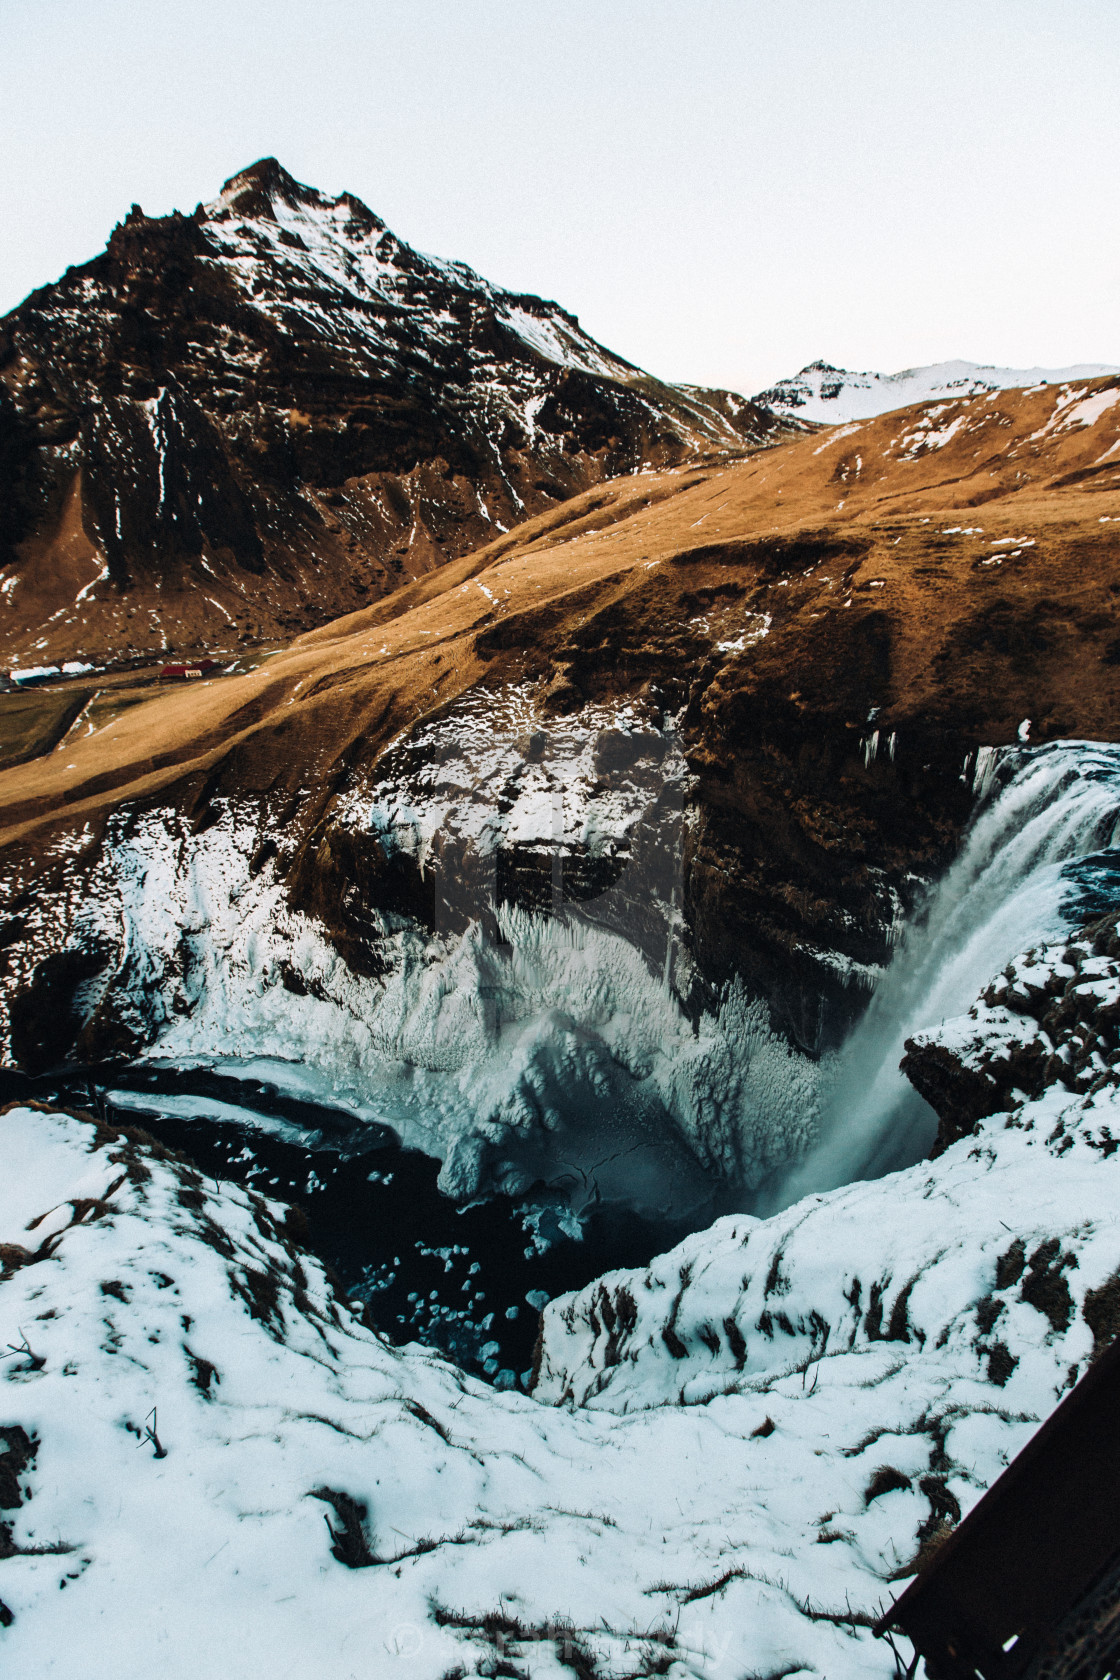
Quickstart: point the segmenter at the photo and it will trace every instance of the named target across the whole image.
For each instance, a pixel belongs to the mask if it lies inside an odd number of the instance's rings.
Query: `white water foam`
[[[910,929],[865,1014],[823,1076],[820,1139],[805,1159],[764,1192],[762,1212],[776,1211],[807,1195],[908,1165],[929,1151],[937,1119],[898,1069],[907,1038],[969,1008],[983,987],[1021,950],[1060,935],[1070,924],[1071,887],[1063,872],[1072,860],[1115,848],[1120,837],[1120,747],[1103,743],[1057,742],[1035,749],[1007,749],[994,756],[986,749],[976,767],[982,801],[956,861],[931,892],[925,913]]]

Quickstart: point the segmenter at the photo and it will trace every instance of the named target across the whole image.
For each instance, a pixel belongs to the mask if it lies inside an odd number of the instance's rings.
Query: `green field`
[[[38,757],[50,751],[64,736],[95,691],[87,687],[67,687],[34,689],[0,694],[0,768],[10,767]]]

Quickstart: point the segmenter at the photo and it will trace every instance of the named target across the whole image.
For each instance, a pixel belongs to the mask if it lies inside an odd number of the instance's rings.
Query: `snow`
[[[1056,404],[1049,420],[1037,431],[1031,434],[1028,440],[1032,442],[1079,427],[1091,426],[1111,407],[1120,399],[1120,389],[1107,389],[1090,397],[1086,397],[1086,387],[1064,393]]]
[[[633,376],[634,370],[604,351],[571,326],[561,313],[555,310],[546,315],[534,313],[517,304],[509,303],[498,309],[497,318],[525,343],[558,365],[575,368],[600,376],[618,380]]]
[[[965,422],[965,415],[957,415],[954,419],[939,428],[929,429],[928,424],[917,427],[913,433],[902,439],[903,449],[900,459],[912,458],[916,454],[934,448],[942,448],[955,436]]]
[[[595,854],[624,839],[652,802],[674,789],[681,798],[689,782],[685,763],[672,730],[654,731],[634,707],[585,707],[573,718],[544,718],[530,689],[514,688],[495,695],[480,692],[466,696],[447,719],[421,727],[380,762],[377,788],[352,797],[343,808],[348,816],[386,836],[393,849],[406,849],[426,863],[436,833],[474,840],[485,854],[510,841],[562,842],[569,847],[589,845]],[[623,749],[621,769],[605,773],[596,756],[615,742]]]
[[[704,1405],[717,1396],[753,1392],[769,1396],[776,1374],[798,1387],[803,1366],[818,1367],[818,1384],[855,1385],[874,1363],[899,1365],[898,1421],[922,1416],[922,1400],[901,1397],[916,1380],[923,1395],[941,1362],[942,1398],[952,1395],[966,1415],[995,1399],[985,1367],[994,1344],[977,1325],[976,1305],[993,1293],[997,1259],[1019,1238],[1028,1256],[1056,1237],[1067,1261],[1072,1307],[1060,1334],[1017,1290],[1002,1297],[998,1336],[1019,1365],[998,1399],[1010,1412],[1044,1413],[1057,1399],[1070,1365],[1085,1369],[1094,1339],[1079,1309],[1085,1295],[1115,1272],[1119,1166],[1091,1141],[1094,1130],[1120,1121],[1115,1089],[1085,1101],[1055,1089],[1016,1115],[998,1115],[942,1156],[881,1179],[806,1198],[767,1220],[734,1215],[689,1238],[641,1272],[616,1272],[545,1308],[544,1360],[536,1397],[624,1413],[663,1405]],[[1060,1154],[1052,1137],[1061,1118],[1076,1141]],[[954,1486],[963,1506],[971,1478],[966,1472]],[[622,1333],[611,1330],[626,1292]],[[602,1310],[602,1295],[613,1296],[614,1314]]]
[[[677,391],[668,406],[653,393],[648,377],[598,344],[556,303],[504,292],[464,265],[421,254],[394,237],[382,221],[348,195],[333,199],[278,172],[271,179],[235,177],[204,210],[202,226],[215,255],[251,304],[285,331],[324,341],[361,379],[402,372],[411,385],[424,365],[468,415],[474,437],[491,450],[501,471],[503,437],[512,419],[545,458],[559,443],[538,427],[539,414],[555,385],[555,369],[571,369],[623,385],[659,428],[675,429],[681,439],[741,447],[745,437],[702,391]],[[477,330],[488,318],[506,331],[514,353],[493,346],[490,334]],[[516,488],[503,471],[503,481],[514,505],[520,505]],[[250,186],[253,191],[252,215],[242,210]]]
[[[370,1669],[427,1679],[511,1661],[532,1678],[561,1674],[565,1641],[577,1640],[609,1680],[667,1659],[675,1676],[719,1680],[780,1670],[845,1680],[892,1673],[893,1660],[866,1627],[898,1591],[922,1538],[969,1509],[1086,1365],[1093,1347],[1087,1299],[1115,1275],[1119,1155],[1096,1140],[1120,1121],[1114,1086],[1085,1097],[1056,1086],[906,1173],[808,1198],[771,1220],[727,1217],[637,1273],[618,1272],[544,1307],[541,1370],[533,1398],[482,1387],[419,1346],[393,1351],[334,1298],[318,1262],[292,1245],[281,1208],[86,1121],[19,1107],[0,1117],[0,1148],[15,1169],[0,1182],[1,1311],[4,1339],[31,1352],[4,1362],[6,1442],[18,1425],[36,1445],[19,1483],[33,1497],[4,1513],[15,1547],[0,1563],[0,1597],[14,1618],[0,1640],[11,1673],[71,1675],[77,1649],[89,1680],[310,1674],[336,1680]],[[331,1554],[350,1510],[356,1568]],[[1100,966],[1093,982],[1105,1002],[1118,988]]]
[[[102,562],[95,576],[78,590],[74,597],[72,605],[74,606],[89,597],[97,584],[105,580],[108,576],[108,567]],[[80,667],[87,670],[93,667]]]
[[[859,431],[859,425],[850,424],[841,427],[830,433],[826,439],[812,451],[814,455],[821,453],[835,443]]]
[[[886,375],[875,372],[851,372],[816,361],[752,399],[794,419],[827,424],[864,420],[900,408],[935,399],[969,397],[988,391],[1060,384],[1120,373],[1120,368],[1104,364],[1084,364],[1064,369],[1010,369],[956,360]],[[1091,424],[1117,396],[1111,392],[1108,402],[1081,423]]]
[[[278,1084],[392,1129],[402,1142],[442,1161],[441,1188],[462,1201],[497,1189],[518,1195],[539,1179],[565,1182],[577,1210],[595,1196],[682,1215],[708,1202],[718,1181],[756,1184],[810,1141],[815,1121],[814,1068],[770,1030],[767,1008],[735,986],[693,1023],[678,1002],[692,975],[679,937],[686,769],[671,725],[659,731],[623,707],[542,723],[526,696],[512,691],[423,727],[382,758],[375,783],[353,787],[331,815],[408,871],[434,908],[434,927],[371,908],[383,973],[353,973],[311,918],[290,909],[280,863],[251,864],[269,820],[267,808],[221,806],[219,820],[198,834],[172,810],[114,816],[94,872],[68,875],[57,897],[34,902],[29,943],[16,957],[29,975],[42,949],[93,945],[110,956],[105,973],[88,986],[84,1006],[92,1012],[111,990],[115,1010],[154,1060],[235,1070],[266,1059]],[[497,855],[517,858],[520,849],[562,896],[540,912],[500,902]],[[568,872],[604,867],[602,889],[568,899]],[[284,982],[299,975],[302,996]]]
[[[751,615],[750,625],[743,628],[737,637],[730,639],[717,641],[715,645],[719,652],[742,652],[756,645],[768,635],[772,621],[772,615],[767,613]]]
[[[1064,421],[1064,426],[1070,428],[1076,425],[1083,426],[1090,426],[1096,423],[1103,413],[1120,399],[1120,389],[1112,389],[1100,392],[1076,404],[1069,412]]]
[[[289,905],[282,858],[252,868],[270,818],[268,805],[219,806],[217,820],[197,834],[173,810],[114,816],[91,875],[74,839],[57,896],[39,895],[28,908],[28,944],[13,951],[12,990],[26,982],[44,949],[100,948],[108,964],[79,1000],[89,1014],[107,999],[152,1060],[245,1074],[266,1062],[273,1084],[381,1126],[442,1163],[441,1188],[461,1200],[562,1177],[577,1210],[595,1195],[683,1215],[706,1203],[717,1183],[782,1188],[783,1199],[842,1183],[884,1147],[922,1152],[930,1117],[896,1072],[904,1038],[962,1007],[1018,946],[1065,926],[1069,861],[1114,844],[1120,807],[1116,748],[1081,742],[977,758],[973,781],[987,800],[960,856],[841,1058],[807,1059],[771,1031],[766,1005],[734,985],[695,1022],[681,1008],[691,975],[679,928],[687,775],[670,723],[657,730],[624,708],[542,723],[527,694],[515,690],[426,724],[382,757],[374,782],[354,784],[336,803],[331,821],[380,853],[429,907],[431,923],[367,907],[379,973],[354,973],[313,920]],[[546,906],[532,910],[502,902],[498,868],[519,857],[540,883]],[[804,953],[847,982],[870,988],[878,976],[823,949]],[[592,865],[608,872],[591,896],[568,899],[567,874]],[[871,730],[863,747],[869,760],[882,745]],[[17,897],[22,879],[12,874],[3,890]]]
[[[1120,825],[1120,748],[1097,742],[968,752],[962,772],[982,801],[961,853],[884,982],[851,1066],[877,1125],[891,1130],[900,1034],[936,1042],[999,1092],[1011,1061],[1043,1069],[1035,1097],[1011,1089],[977,1130],[937,1156],[862,1183],[813,1183],[770,1218],[733,1214],[637,1271],[613,1272],[570,1297],[526,1299],[543,1316],[538,1377],[531,1397],[483,1386],[419,1345],[394,1350],[336,1296],[318,1261],[300,1249],[282,1207],[92,1120],[17,1105],[0,1117],[0,1331],[0,1450],[34,1444],[0,1535],[0,1654],[11,1674],[122,1680],[395,1673],[421,1680],[510,1669],[537,1680],[583,1671],[618,1680],[665,1669],[674,1680],[741,1680],[746,1673],[888,1680],[895,1663],[868,1628],[901,1587],[920,1547],[971,1507],[1092,1358],[1097,1291],[1115,1286],[1120,1178],[1120,1052],[1111,1050],[1120,983],[1114,936],[1073,937]],[[655,1207],[668,1182],[699,1198],[707,1172],[748,1185],[782,1172],[814,1136],[822,1072],[772,1036],[764,1008],[735,987],[694,1027],[667,982],[675,941],[673,870],[689,781],[674,729],[623,707],[544,719],[525,690],[450,712],[400,741],[329,815],[419,872],[448,855],[480,866],[521,845],[572,861],[661,836],[670,868],[659,892],[657,963],[609,893],[583,918],[496,906],[430,931],[402,916],[381,916],[383,975],[357,976],[287,897],[281,860],[251,868],[270,809],[228,805],[198,834],[172,811],[119,812],[90,874],[88,828],[56,840],[61,886],[25,911],[36,946],[103,943],[113,960],[83,999],[92,1010],[112,985],[125,1022],[148,1036],[147,1057],[209,1066],[326,1102],[444,1158],[444,1186],[461,1197],[573,1163],[608,1193]],[[247,1104],[161,1096],[167,1112],[286,1128]],[[115,1091],[113,1105],[139,1111],[151,1096]]]
[[[190,1119],[224,1121],[311,1147],[314,1141],[306,1126],[298,1126],[272,1114],[261,1113],[250,1106],[187,1094],[162,1092],[158,1095],[110,1086],[105,1090],[105,1099],[112,1110],[138,1115],[136,1124],[143,1125],[143,1116],[157,1110],[160,1114]],[[259,1076],[260,1064],[249,1064],[249,1068],[238,1064],[238,1076],[246,1080]]]

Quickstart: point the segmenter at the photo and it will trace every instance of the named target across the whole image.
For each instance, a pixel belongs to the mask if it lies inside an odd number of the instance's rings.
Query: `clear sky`
[[[665,378],[752,391],[820,356],[850,368],[888,371],[958,356],[1012,366],[1120,360],[1120,0],[104,0],[0,0],[0,311],[98,249],[135,199],[151,214],[189,208],[258,156],[273,154],[297,177],[330,192],[355,191],[409,244],[470,264],[496,283],[557,298],[605,344]]]

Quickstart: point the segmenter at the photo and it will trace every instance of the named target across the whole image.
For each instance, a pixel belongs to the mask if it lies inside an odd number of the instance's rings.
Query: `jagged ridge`
[[[753,400],[788,418],[812,423],[833,424],[871,418],[915,403],[947,398],[956,399],[1003,390],[1034,387],[1095,379],[1120,371],[1114,365],[1082,364],[1062,369],[1009,369],[957,359],[925,367],[909,368],[891,375],[874,372],[845,370],[819,359],[756,395]]]

